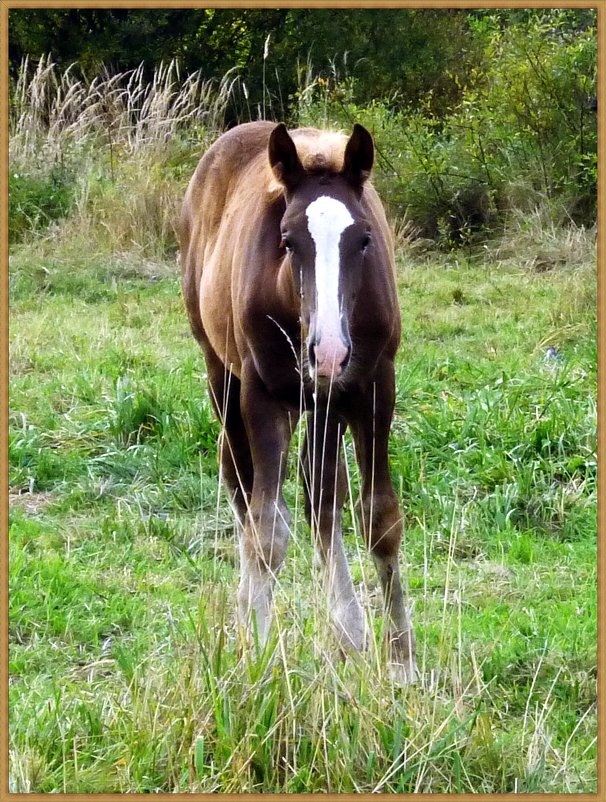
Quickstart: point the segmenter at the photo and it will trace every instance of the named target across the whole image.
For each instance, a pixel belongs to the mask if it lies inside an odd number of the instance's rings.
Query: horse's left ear
[[[355,186],[361,187],[364,182],[368,179],[373,165],[374,157],[374,146],[371,134],[362,126],[356,123],[345,150],[342,173],[347,180]]]

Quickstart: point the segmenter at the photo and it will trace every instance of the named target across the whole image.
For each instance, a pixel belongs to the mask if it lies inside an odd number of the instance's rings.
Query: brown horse
[[[303,410],[307,415],[307,434],[302,458],[307,518],[324,565],[331,612],[343,649],[363,650],[366,638],[364,616],[351,579],[341,538],[341,511],[347,491],[341,441],[347,425],[351,428],[362,479],[360,523],[378,571],[388,616],[392,664],[402,680],[411,681],[416,673],[414,633],[406,611],[398,558],[403,523],[388,467],[388,438],[395,400],[394,357],[399,343],[401,326],[396,291],[393,246],[383,207],[369,179],[375,153],[371,135],[357,124],[350,137],[309,128],[288,132],[283,124],[256,122],[239,126],[222,135],[201,159],[187,190],[181,220],[182,287],[192,331],[204,351],[212,400],[223,427],[219,456],[223,479],[230,492],[240,535],[241,575],[238,596],[239,618],[249,632],[255,628],[261,643],[267,638],[274,582],[285,557],[291,520],[282,493],[287,452],[294,427]]]

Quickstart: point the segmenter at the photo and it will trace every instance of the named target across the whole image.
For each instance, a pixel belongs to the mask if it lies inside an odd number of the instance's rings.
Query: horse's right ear
[[[304,176],[305,171],[297,153],[295,145],[284,123],[280,123],[273,130],[270,136],[268,148],[270,163],[275,177],[289,191],[294,189]]]

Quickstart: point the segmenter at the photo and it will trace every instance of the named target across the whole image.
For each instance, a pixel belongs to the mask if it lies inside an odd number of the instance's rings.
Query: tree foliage
[[[356,103],[355,79],[339,83],[318,79],[299,101],[298,116],[306,124],[349,126],[357,120],[374,132],[381,169],[377,177],[385,196],[398,213],[405,213],[425,234],[450,246],[469,241],[503,219],[503,215],[513,208],[526,212],[546,203],[557,221],[591,224],[596,212],[597,150],[596,88],[597,46],[594,26],[584,24],[566,9],[521,15],[505,26],[502,15],[478,14],[467,19],[477,50],[477,62],[461,77],[453,75],[458,97],[446,113],[439,113],[429,97],[403,108],[394,108],[380,100]]]
[[[282,112],[286,111],[309,62],[319,71],[329,71],[337,63],[357,78],[357,102],[364,102],[373,97],[390,98],[397,104],[414,103],[429,95],[438,111],[444,111],[457,97],[456,75],[460,78],[473,60],[474,48],[465,11],[403,9],[389,10],[367,9],[248,9],[140,10],[118,9],[10,9],[9,59],[14,75],[25,55],[35,59],[49,52],[62,68],[76,61],[82,70],[93,74],[102,65],[114,71],[125,71],[144,63],[151,74],[156,64],[176,59],[185,73],[200,69],[205,77],[218,77],[235,68],[245,82],[251,107],[270,102]]]

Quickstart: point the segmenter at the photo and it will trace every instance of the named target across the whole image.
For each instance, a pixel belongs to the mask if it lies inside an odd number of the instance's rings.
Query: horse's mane
[[[340,172],[343,166],[345,148],[348,140],[347,135],[332,131],[322,131],[315,129],[300,129],[291,132],[301,162],[306,171],[317,174],[328,174]],[[284,193],[284,187],[274,176],[266,156],[267,163],[265,179],[267,183],[267,193],[271,201],[275,200]]]

